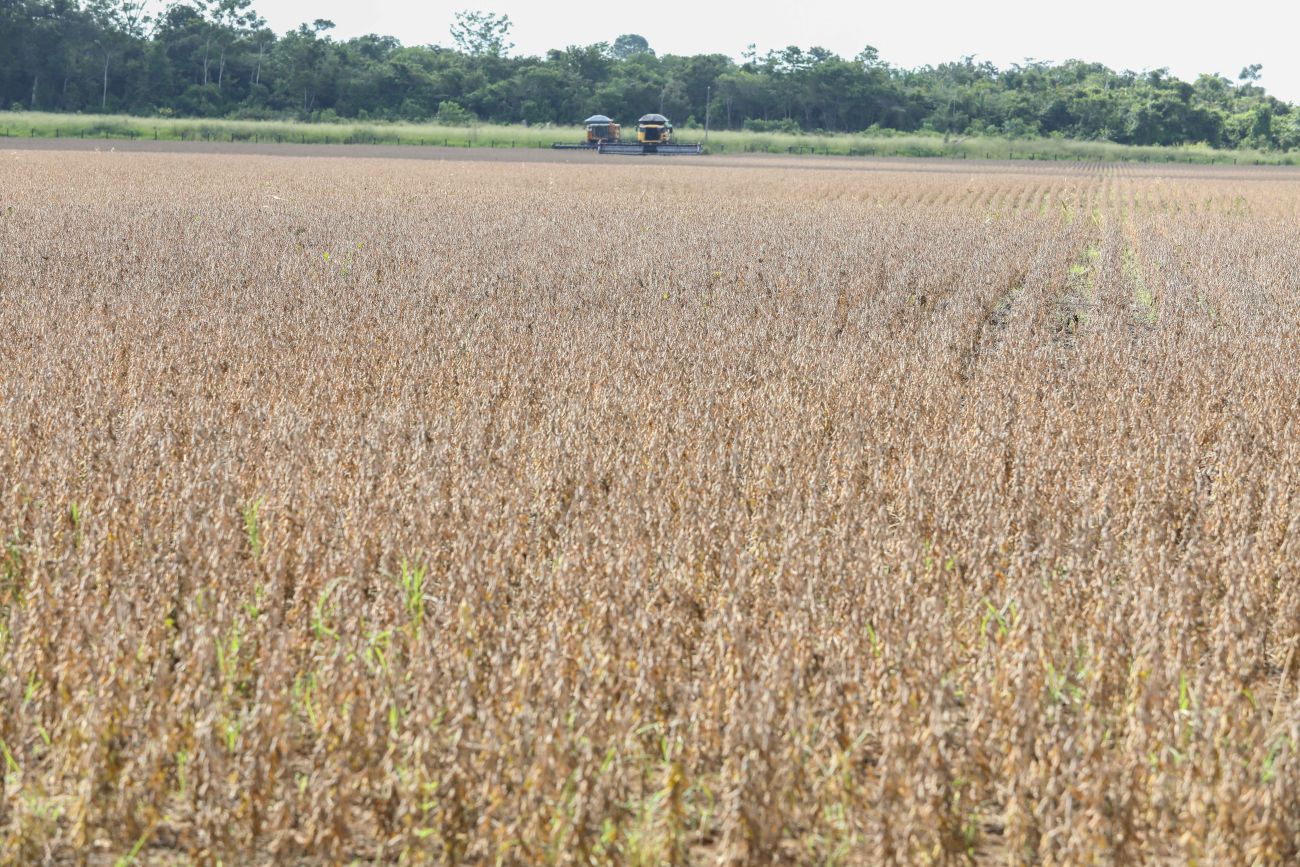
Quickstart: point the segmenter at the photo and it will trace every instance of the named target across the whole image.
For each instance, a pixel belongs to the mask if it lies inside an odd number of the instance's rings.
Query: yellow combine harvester
[[[640,155],[645,154],[673,155],[678,154],[702,154],[702,147],[698,144],[682,144],[673,142],[673,125],[664,115],[651,113],[643,116],[638,120],[637,143],[611,142],[602,144],[599,148],[600,153]]]
[[[596,115],[585,121],[587,132],[585,142],[576,144],[556,143],[552,147],[559,149],[594,149],[603,154],[644,155],[650,154],[669,155],[693,155],[702,153],[702,146],[698,144],[682,144],[673,142],[673,128],[671,123],[664,115],[651,113],[643,116],[638,121],[637,138],[635,142],[621,140],[621,126],[604,115]]]
[[[605,115],[594,115],[583,122],[586,130],[585,139],[580,143],[555,143],[551,146],[556,149],[598,149],[603,143],[620,141],[621,135],[621,126]]]

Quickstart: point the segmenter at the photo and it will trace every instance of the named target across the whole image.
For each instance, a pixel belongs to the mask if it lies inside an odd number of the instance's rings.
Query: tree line
[[[101,112],[194,117],[273,118],[571,124],[598,112],[626,121],[653,110],[667,115],[678,124],[765,131],[930,131],[947,135],[1055,136],[1141,145],[1207,144],[1227,148],[1291,149],[1300,146],[1300,113],[1259,86],[1260,66],[1245,67],[1236,79],[1207,73],[1188,83],[1161,69],[1133,73],[1083,61],[1028,62],[1003,69],[971,58],[912,69],[891,66],[869,45],[851,60],[821,48],[789,47],[760,54],[751,45],[738,61],[724,54],[660,55],[642,37],[628,33],[609,42],[550,50],[543,56],[513,56],[508,17],[478,12],[459,13],[451,28],[452,45],[407,46],[389,35],[334,39],[332,22],[321,19],[281,35],[271,31],[249,0],[182,0],[154,12],[146,0],[0,0],[0,108],[61,112]]]

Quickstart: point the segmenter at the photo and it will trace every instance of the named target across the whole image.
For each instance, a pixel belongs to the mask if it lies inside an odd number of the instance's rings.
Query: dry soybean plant
[[[1286,171],[842,161],[480,163],[103,153],[0,153],[0,864],[77,859],[94,863],[868,864],[1293,863],[1300,857],[1300,247],[1300,177]]]

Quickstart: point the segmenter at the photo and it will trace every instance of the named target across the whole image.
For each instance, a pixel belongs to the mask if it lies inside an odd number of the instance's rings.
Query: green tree
[[[138,40],[143,34],[144,27],[151,19],[146,13],[147,0],[89,0],[85,7],[99,31],[93,41],[103,59],[102,76],[101,110],[107,110],[110,66],[113,59],[126,49],[133,39]]]
[[[463,11],[455,13],[455,20],[451,28],[451,35],[454,43],[459,50],[471,56],[487,55],[493,57],[503,56],[513,47],[513,43],[508,42],[508,37],[513,25],[508,16],[494,13],[478,11]]]
[[[333,21],[318,19],[310,26],[304,24],[280,40],[276,56],[277,68],[277,96],[288,103],[304,117],[323,107],[320,103],[322,94],[330,89],[335,57],[335,46],[327,31],[334,27]]]
[[[689,98],[685,84],[677,78],[669,78],[660,90],[657,112],[667,116],[671,119],[675,117],[682,121],[690,110]]]
[[[614,42],[611,49],[612,56],[619,60],[624,60],[635,54],[655,54],[646,38],[637,34],[622,34]]]
[[[253,9],[258,0],[163,0],[155,22],[141,0],[0,0],[0,107],[173,113],[192,116],[279,116],[402,119],[459,118],[461,110],[492,122],[570,121],[595,112],[611,114],[626,123],[656,108],[680,122],[711,114],[715,123],[730,128],[934,131],[952,134],[1054,135],[1166,146],[1192,142],[1277,149],[1300,147],[1300,113],[1263,90],[1260,64],[1246,65],[1235,80],[1214,73],[1185,83],[1161,68],[1139,73],[1076,60],[1057,63],[1031,60],[1004,70],[969,58],[909,70],[891,66],[869,45],[850,60],[818,47],[789,46],[762,55],[750,44],[739,64],[726,55],[656,56],[643,36],[624,33],[611,44],[573,45],[537,57],[509,56],[511,20],[502,14],[466,11],[455,16],[452,47],[403,46],[394,38],[373,35],[338,42],[327,34],[333,24],[322,19],[277,37]]]
[[[207,9],[218,51],[217,92],[223,91],[229,51],[236,45],[247,40],[265,25],[265,21],[252,8],[252,0],[207,0]]]

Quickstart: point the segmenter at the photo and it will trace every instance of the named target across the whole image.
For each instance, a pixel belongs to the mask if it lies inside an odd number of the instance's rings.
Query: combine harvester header
[[[643,155],[697,155],[703,152],[701,144],[673,143],[673,128],[671,122],[662,114],[646,114],[638,120],[636,142],[622,140],[620,125],[603,115],[595,115],[585,121],[586,139],[581,143],[554,143],[552,147],[558,149],[593,149],[602,154]]]

